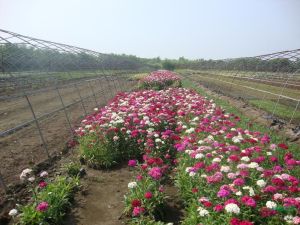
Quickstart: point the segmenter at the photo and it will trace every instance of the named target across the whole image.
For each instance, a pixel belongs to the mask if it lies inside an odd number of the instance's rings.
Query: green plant
[[[45,187],[39,190],[34,198],[33,202],[29,203],[28,205],[22,206],[20,210],[21,212],[18,224],[23,225],[38,225],[55,224],[59,224],[64,215],[65,210],[70,206],[70,201],[72,197],[74,189],[79,185],[79,178],[69,178],[61,176],[62,177],[57,177],[54,181],[50,183]],[[43,208],[40,207],[41,204],[45,204]]]
[[[131,158],[136,158],[140,156],[140,149],[138,143],[134,140],[127,138],[126,134],[124,134],[120,131],[116,133],[111,131],[101,133],[97,132],[93,133],[80,137],[79,141],[80,145],[80,153],[82,157],[86,160],[87,164],[93,167],[100,168],[109,168],[117,164],[122,161],[127,160]],[[118,139],[113,139],[118,136]]]
[[[78,176],[80,172],[81,166],[79,162],[69,162],[71,163],[66,164],[65,168],[68,175],[74,177]]]

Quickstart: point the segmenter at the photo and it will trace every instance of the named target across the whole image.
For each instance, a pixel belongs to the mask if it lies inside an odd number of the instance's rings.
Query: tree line
[[[276,58],[267,60],[253,57],[224,60],[205,60],[203,59],[191,60],[181,57],[178,59],[165,59],[163,60],[158,57],[154,58],[140,58],[132,55],[102,54],[96,54],[93,52],[83,51],[78,53],[76,52],[72,52],[44,49],[29,47],[25,45],[5,44],[0,46],[0,71],[11,71],[15,72],[22,71],[62,71],[85,70],[91,69],[96,70],[104,69],[105,70],[133,70],[148,71],[160,69],[166,69],[170,70],[179,69],[189,69],[206,70],[210,69],[223,70],[267,71],[274,72],[294,72],[300,69],[300,59],[294,60],[293,61],[286,58],[280,58],[280,56]]]

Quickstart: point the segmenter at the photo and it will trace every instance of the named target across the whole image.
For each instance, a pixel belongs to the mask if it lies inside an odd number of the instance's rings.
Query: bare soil
[[[128,189],[127,185],[134,177],[134,172],[126,166],[117,169],[104,171],[100,170],[88,169],[86,178],[82,180],[83,187],[82,191],[77,194],[75,198],[75,204],[72,208],[71,212],[66,216],[66,219],[63,225],[117,225],[124,224],[124,220],[121,219],[124,206],[123,202],[125,193]]]
[[[0,174],[7,186],[14,185],[19,182],[19,175],[22,170],[44,161],[48,158],[45,147],[42,142],[38,132],[36,124],[32,124],[17,131],[7,136],[0,138],[0,155],[1,159],[0,168]],[[72,139],[72,131],[78,124],[85,114],[81,102],[76,103],[66,109],[72,128],[70,128],[63,110],[39,120],[40,127],[45,140],[48,151],[51,156],[58,154],[66,147],[67,141]],[[23,104],[19,104],[19,100],[15,103],[0,102],[0,114],[1,126],[2,130],[7,122],[14,126],[18,122],[25,121],[32,118],[31,112],[26,111]],[[103,106],[106,102],[116,94],[116,90],[112,85],[108,86],[107,83],[94,83],[94,89],[97,93],[95,102],[94,96],[84,99],[83,103],[87,113],[91,113],[96,105],[99,107]],[[61,106],[60,99],[52,93],[42,93],[31,97],[33,107],[36,112],[37,116]],[[79,98],[77,91],[63,90],[62,93],[65,105]],[[90,86],[84,86],[79,88],[82,98],[91,94]],[[133,83],[124,82],[123,88],[132,88]],[[0,188],[0,204],[2,201],[1,193],[4,190]]]
[[[72,208],[70,213],[67,214],[65,221],[62,225],[118,225],[127,224],[129,218],[123,215],[124,205],[124,196],[128,190],[127,186],[129,182],[134,180],[135,174],[134,170],[133,170],[126,165],[123,165],[116,169],[103,171],[104,170],[95,170],[87,167],[87,175],[81,182],[83,186],[82,190],[75,196],[75,204]],[[162,213],[164,218],[156,218],[166,223],[171,222],[176,225],[178,225],[183,215],[183,206],[178,194],[177,188],[171,183],[165,184],[165,192],[167,200]]]

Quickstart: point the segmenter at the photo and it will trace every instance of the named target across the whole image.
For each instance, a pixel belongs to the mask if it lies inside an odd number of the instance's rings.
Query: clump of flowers
[[[147,76],[141,80],[142,86],[143,88],[148,89],[152,89],[161,90],[166,88],[170,86],[175,86],[180,87],[181,85],[180,78],[178,75],[173,72],[166,70],[159,70],[151,73]]]
[[[62,217],[63,219],[64,211],[70,204],[70,199],[73,191],[78,184],[78,178],[68,177],[68,179],[65,177],[59,176],[52,180],[48,179],[48,171],[43,171],[38,175],[35,176],[32,169],[24,169],[20,176],[21,181],[26,182],[32,193],[32,200],[26,205],[22,206],[18,205],[17,209],[10,210],[9,215],[19,224],[29,225],[50,224],[60,224]]]

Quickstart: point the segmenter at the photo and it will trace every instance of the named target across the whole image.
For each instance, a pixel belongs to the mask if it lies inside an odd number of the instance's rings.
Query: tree
[[[175,64],[168,60],[164,60],[164,62],[162,64],[163,68],[167,70],[174,70],[175,68]]]

